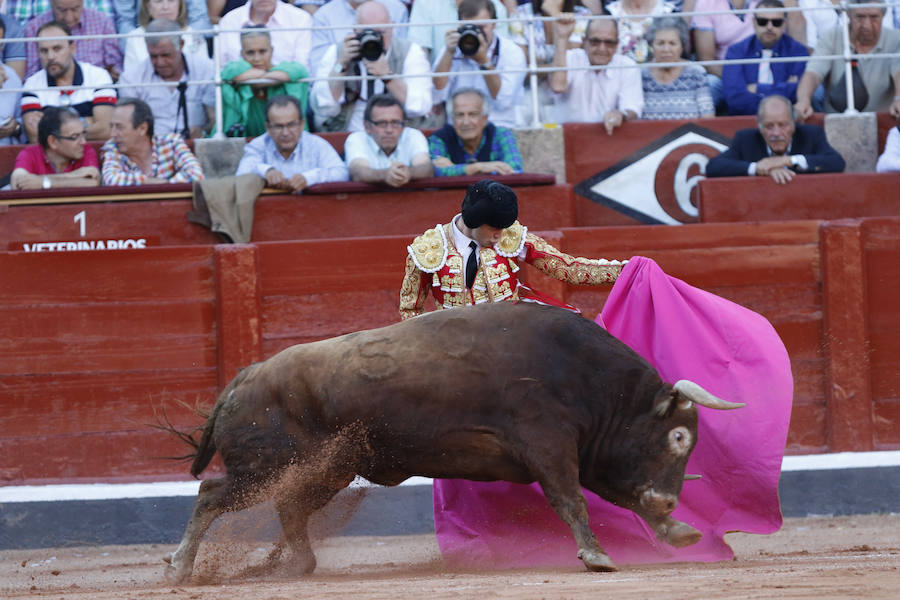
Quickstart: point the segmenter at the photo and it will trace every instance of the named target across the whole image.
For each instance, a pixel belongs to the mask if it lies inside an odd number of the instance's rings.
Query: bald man
[[[322,56],[316,75],[321,80],[314,82],[311,102],[317,131],[364,131],[363,117],[368,99],[377,94],[387,93],[400,100],[409,119],[415,120],[430,111],[432,102],[432,84],[429,75],[430,66],[423,50],[418,44],[396,36],[393,28],[384,24],[390,22],[390,13],[381,3],[374,1],[361,3],[356,10],[356,25],[353,32],[347,34],[341,43],[331,45]],[[373,78],[368,80],[345,80],[345,76],[364,76]]]

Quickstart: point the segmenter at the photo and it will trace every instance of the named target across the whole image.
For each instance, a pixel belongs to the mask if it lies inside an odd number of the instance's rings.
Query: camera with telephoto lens
[[[369,28],[365,28],[356,35],[355,39],[359,41],[360,45],[360,54],[362,58],[368,61],[376,61],[385,51],[383,36],[382,32]]]
[[[458,42],[458,47],[462,54],[466,56],[471,56],[477,53],[480,47],[480,35],[483,31],[479,25],[471,24],[463,24],[457,30],[460,35]]]

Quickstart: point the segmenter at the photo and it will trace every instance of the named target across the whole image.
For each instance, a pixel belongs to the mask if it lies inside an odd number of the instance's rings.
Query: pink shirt
[[[754,33],[752,22],[752,14],[747,13],[740,15],[723,13],[710,15],[697,15],[693,17],[692,26],[696,30],[710,31],[714,33],[716,48],[716,58],[721,60],[725,58],[726,51],[729,46],[745,38]],[[730,0],[696,0],[694,12],[735,10]],[[751,9],[755,7],[759,0],[749,0],[744,9]]]
[[[31,174],[38,175],[49,175],[57,173],[53,165],[48,159],[43,149],[39,144],[31,145],[20,151],[15,160],[14,169],[22,168]],[[70,172],[82,167],[91,166],[99,168],[99,164],[97,154],[93,147],[86,143],[84,150],[83,158],[69,163],[64,172]]]

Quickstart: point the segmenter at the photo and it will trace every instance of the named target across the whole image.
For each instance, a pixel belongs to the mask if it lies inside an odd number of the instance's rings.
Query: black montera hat
[[[495,228],[502,229],[509,227],[516,221],[518,214],[517,196],[509,186],[488,179],[484,179],[469,186],[462,203],[462,217],[465,225],[472,230],[485,224]]]

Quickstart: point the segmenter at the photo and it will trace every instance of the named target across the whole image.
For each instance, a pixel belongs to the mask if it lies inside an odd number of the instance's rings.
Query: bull
[[[219,515],[272,498],[293,557],[292,567],[307,574],[317,565],[307,533],[308,518],[359,475],[377,484],[395,486],[413,475],[481,481],[539,482],[551,507],[572,530],[580,558],[589,570],[612,571],[616,568],[590,530],[583,487],[615,504],[630,509],[646,521],[661,540],[678,548],[698,542],[702,533],[673,517],[685,477],[685,466],[697,441],[698,405],[720,409],[744,406],[717,398],[690,381],[666,384],[648,362],[597,324],[567,310],[533,304],[497,303],[435,312],[389,326],[295,346],[242,370],[220,394],[206,423],[190,471],[197,478],[218,450],[227,472],[223,477],[203,481],[182,541],[168,559],[167,576],[173,583],[189,579],[202,535]]]

